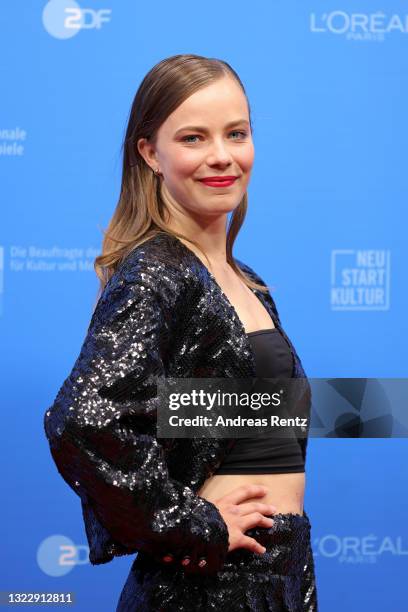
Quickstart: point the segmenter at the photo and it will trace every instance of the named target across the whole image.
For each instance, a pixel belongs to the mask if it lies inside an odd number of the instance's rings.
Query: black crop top
[[[258,437],[244,438],[237,438],[235,444],[218,469],[214,474],[251,474],[305,472],[304,461],[300,446],[295,435],[292,437],[278,438],[271,428],[271,432]],[[293,374],[293,358],[287,341],[277,328],[249,332],[247,336],[251,344],[254,354],[257,378],[291,378]],[[257,390],[257,386],[266,385],[260,380],[255,383],[253,390]]]

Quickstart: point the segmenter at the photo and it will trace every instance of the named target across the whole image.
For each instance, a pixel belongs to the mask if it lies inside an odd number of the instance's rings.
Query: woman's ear
[[[153,171],[157,171],[158,167],[158,163],[156,159],[156,155],[154,146],[145,138],[140,138],[137,142],[137,146],[139,153],[143,158]]]

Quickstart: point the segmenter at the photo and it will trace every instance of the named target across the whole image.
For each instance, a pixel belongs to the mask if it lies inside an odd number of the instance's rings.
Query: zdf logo
[[[37,550],[37,562],[42,571],[49,576],[58,577],[66,575],[76,566],[87,564],[89,563],[89,547],[86,545],[75,545],[69,537],[59,534],[46,537],[40,544]]]
[[[74,36],[81,30],[88,29],[100,29],[104,23],[110,22],[111,16],[111,9],[102,9],[96,10],[88,8],[81,8],[76,0],[49,0],[43,10],[42,18],[43,24],[47,32],[52,36],[59,39],[66,39]]]

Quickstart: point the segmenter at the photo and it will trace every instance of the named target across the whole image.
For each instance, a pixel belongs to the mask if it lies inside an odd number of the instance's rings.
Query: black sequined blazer
[[[188,554],[193,560],[183,571],[190,573],[214,573],[222,567],[229,547],[227,526],[215,505],[196,494],[204,482],[219,466],[236,439],[205,438],[160,440],[155,436],[157,408],[157,376],[178,377],[217,377],[250,378],[255,376],[254,357],[243,326],[235,310],[209,270],[193,252],[174,236],[164,233],[151,238],[134,249],[125,259],[108,282],[96,306],[78,358],[44,417],[45,430],[53,458],[61,475],[80,498],[89,549],[89,559],[92,564],[107,563],[116,556],[144,551],[163,563],[166,555],[173,555],[176,559]],[[282,328],[274,301],[270,294],[253,290],[290,344],[294,359],[293,376],[307,379],[296,351]],[[236,258],[237,263],[251,278],[264,285],[263,280],[247,265]],[[299,440],[305,459],[307,442],[305,437]]]

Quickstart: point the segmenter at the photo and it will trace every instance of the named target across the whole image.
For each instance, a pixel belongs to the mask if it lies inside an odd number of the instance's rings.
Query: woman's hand
[[[229,536],[229,552],[237,548],[244,548],[256,553],[263,553],[267,550],[256,540],[243,533],[251,527],[260,526],[268,528],[274,524],[274,520],[263,515],[270,515],[276,513],[276,507],[260,502],[253,502],[241,503],[245,500],[249,498],[265,496],[268,491],[267,487],[260,485],[253,485],[249,484],[240,486],[224,496],[213,502],[221,514],[228,528]]]

